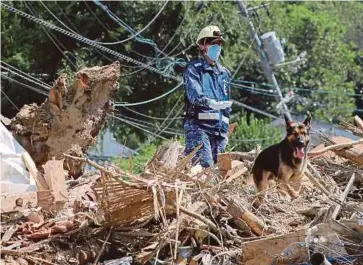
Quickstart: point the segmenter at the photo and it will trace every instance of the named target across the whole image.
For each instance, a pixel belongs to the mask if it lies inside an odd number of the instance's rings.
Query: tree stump
[[[30,154],[39,170],[43,171],[42,166],[53,157],[58,160],[64,159],[63,153],[75,156],[82,156],[87,149],[95,143],[98,134],[105,124],[107,119],[107,114],[113,110],[110,100],[112,93],[116,90],[118,85],[117,81],[120,74],[120,66],[117,61],[109,65],[100,67],[84,68],[75,74],[72,85],[67,86],[67,75],[63,74],[55,81],[54,86],[50,89],[48,98],[39,107],[37,104],[25,105],[11,121],[10,128],[14,136]],[[69,174],[74,177],[80,176],[83,172],[83,163],[70,160],[65,157],[64,164],[64,169],[68,170]]]

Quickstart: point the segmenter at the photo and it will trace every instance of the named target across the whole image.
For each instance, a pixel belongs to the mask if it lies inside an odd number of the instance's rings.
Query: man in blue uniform
[[[231,77],[230,72],[224,67],[218,63],[218,60],[224,40],[221,32],[217,26],[207,26],[198,34],[197,43],[200,51],[201,57],[190,62],[186,68],[184,73],[185,97],[185,114],[186,118],[184,126],[186,137],[186,144],[185,155],[189,154],[198,146],[202,143],[202,146],[196,154],[192,161],[194,163],[199,162],[203,168],[209,167],[216,163],[218,153],[224,152],[228,139],[229,116],[231,111],[230,90],[229,84]]]

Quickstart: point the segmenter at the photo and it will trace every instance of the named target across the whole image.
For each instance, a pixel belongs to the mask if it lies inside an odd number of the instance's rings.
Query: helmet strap
[[[199,46],[200,49],[202,54],[205,54],[207,52],[206,45],[206,37],[205,39],[204,37],[203,44]]]

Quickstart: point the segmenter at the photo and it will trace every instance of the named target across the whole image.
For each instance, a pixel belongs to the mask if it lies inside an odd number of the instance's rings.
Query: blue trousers
[[[217,159],[218,153],[224,152],[228,141],[227,137],[218,136],[209,134],[204,131],[200,130],[194,130],[186,132],[186,136],[185,141],[186,147],[184,153],[186,155],[190,154],[193,150],[201,144],[203,144],[201,148],[197,151],[196,155],[192,159],[193,166],[198,162],[200,162],[201,166],[205,168],[211,166],[215,163],[217,163]]]

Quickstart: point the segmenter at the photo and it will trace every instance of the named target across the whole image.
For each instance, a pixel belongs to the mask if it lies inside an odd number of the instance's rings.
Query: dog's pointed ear
[[[303,123],[310,129],[311,128],[311,124],[312,116],[310,112],[309,113],[308,111],[307,116]]]
[[[292,121],[286,113],[284,113],[284,117],[286,125],[287,128],[291,127],[291,125]]]

